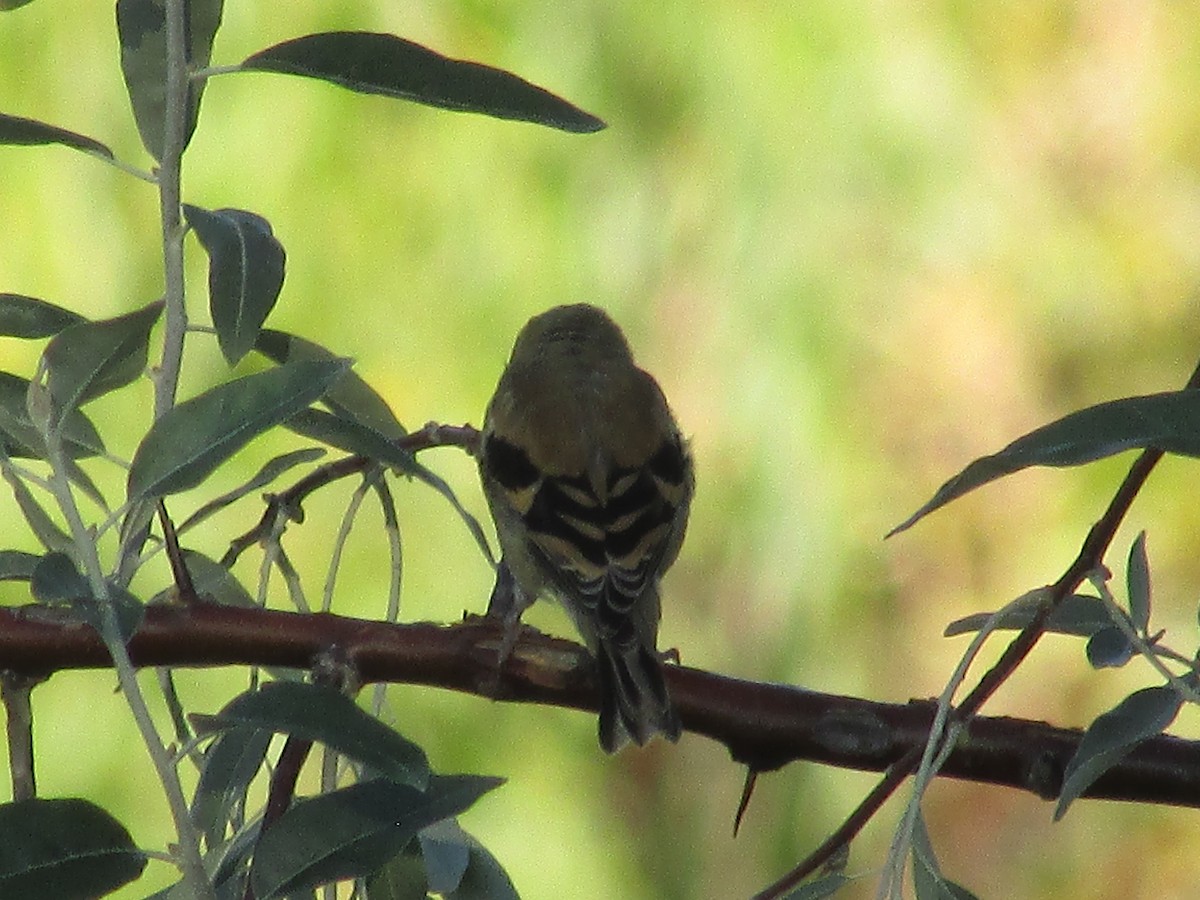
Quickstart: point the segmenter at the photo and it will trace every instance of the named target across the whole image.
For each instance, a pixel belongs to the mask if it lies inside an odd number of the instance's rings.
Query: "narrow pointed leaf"
[[[604,127],[603,121],[557,96],[509,72],[473,62],[449,58],[419,44],[392,35],[363,32],[331,32],[305,36],[280,43],[251,56],[241,63],[241,69],[279,72],[321,79],[360,92],[404,99],[439,108],[479,113],[498,118],[531,122],[577,133],[594,132]]]
[[[58,900],[86,900],[104,895],[139,877],[147,861],[123,826],[103,809],[81,799],[36,799],[0,804],[0,833],[5,837],[0,843],[0,897],[25,898],[54,898]]]
[[[392,780],[421,789],[429,782],[428,760],[420,748],[362,710],[350,699],[336,690],[318,685],[292,682],[272,682],[259,690],[241,694],[215,715],[198,719],[198,730],[205,732],[220,728],[248,726],[297,736],[318,742],[366,765]]]
[[[267,220],[250,212],[234,209],[207,210],[185,204],[183,208],[188,224],[194,229],[210,260],[209,273],[210,312],[222,352],[229,364],[234,365],[253,348],[262,326],[277,300],[285,277],[285,252]]]
[[[191,810],[193,822],[204,834],[208,847],[215,847],[223,838],[235,804],[244,797],[248,786],[261,768],[272,737],[272,732],[249,727],[231,729],[217,736],[205,753]]]
[[[889,537],[905,530],[936,509],[991,481],[1032,466],[1057,467],[1077,466],[1133,449],[1155,448],[1170,453],[1187,456],[1200,456],[1200,390],[1185,390],[1116,400],[1080,410],[1021,437],[996,454],[978,459],[940,487],[931,500],[889,533]]]
[[[1128,696],[1111,710],[1099,716],[1086,731],[1064,773],[1063,785],[1054,815],[1055,820],[1061,819],[1072,802],[1079,797],[1102,775],[1140,743],[1163,732],[1174,720],[1183,702],[1179,694],[1169,684],[1140,690]]]
[[[10,293],[0,293],[0,335],[29,339],[50,337],[70,325],[84,321],[83,317],[69,310],[36,298]]]
[[[417,464],[411,452],[403,449],[374,430],[355,421],[316,409],[304,409],[284,422],[286,428],[304,436],[338,448],[410,474],[414,474]]]
[[[262,466],[259,471],[246,482],[230,491],[204,504],[178,526],[178,531],[182,533],[238,500],[267,486],[294,467],[314,462],[324,456],[326,452],[320,448],[304,448],[274,457]]]
[[[42,557],[36,554],[15,550],[0,550],[0,581],[27,581],[31,579],[34,570]]]
[[[264,900],[327,883],[370,875],[403,849],[422,828],[464,811],[485,793],[497,787],[503,780],[479,776],[435,776],[426,791],[385,780],[368,781],[310,799],[299,801],[262,835],[250,874],[255,896]]]
[[[1075,594],[1067,597],[1050,613],[1046,623],[1046,632],[1078,636],[1090,636],[1112,625],[1112,620],[1103,601],[1097,597]],[[1000,630],[1020,630],[1033,620],[1037,611],[1036,594],[1044,593],[1044,589],[1029,595],[1031,602],[1010,610],[1000,618],[996,628]],[[948,637],[980,631],[993,614],[989,613],[977,613],[959,619],[947,625],[943,635]]]
[[[394,440],[404,436],[407,432],[382,396],[363,379],[352,371],[347,371],[321,399],[321,403],[342,418],[353,420],[377,432],[385,439]],[[321,345],[282,331],[266,329],[259,334],[255,348],[277,363],[317,360],[329,360],[339,358]]]
[[[130,500],[176,493],[194,487],[252,439],[317,400],[348,368],[349,360],[291,364],[235,380],[176,406],[153,424],[135,454],[127,480]]]
[[[964,888],[945,878],[941,871],[922,815],[918,813],[913,833],[912,844],[913,879],[916,900],[976,900],[975,895]]]
[[[166,70],[167,46],[165,5],[163,0],[118,0],[116,12],[121,54],[121,67],[135,119],[143,144],[155,159],[161,161],[163,151],[166,108]],[[190,70],[204,68],[209,64],[213,41],[221,20],[224,0],[189,0],[187,63]],[[190,81],[184,144],[188,143],[195,127],[205,81]]]
[[[22,515],[36,538],[50,552],[64,552],[74,547],[73,541],[53,520],[30,491],[23,481],[13,475],[6,475],[12,494]]]
[[[44,356],[48,369],[48,387],[55,404],[54,423],[57,428],[67,414],[88,401],[129,384],[141,375],[146,366],[150,333],[162,313],[163,302],[157,301],[133,313],[106,320],[76,323],[59,332],[47,345]]]
[[[3,114],[0,114],[0,144],[17,145],[38,145],[59,144],[111,160],[114,156],[113,152],[104,144],[86,136],[36,120]]]
[[[48,459],[48,453],[43,437],[29,416],[26,400],[30,384],[28,380],[7,372],[0,372],[0,442],[9,456]],[[91,421],[80,410],[73,410],[64,417],[61,424],[62,444],[65,455],[71,460],[105,453],[103,441]]]
[[[1138,634],[1144,634],[1148,628],[1151,610],[1151,587],[1148,558],[1146,548],[1146,535],[1143,530],[1136,538],[1131,548],[1127,568],[1127,587],[1129,595],[1131,621],[1135,630]]]

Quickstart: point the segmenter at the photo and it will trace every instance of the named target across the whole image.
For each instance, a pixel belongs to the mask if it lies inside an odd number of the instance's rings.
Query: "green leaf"
[[[34,535],[48,551],[65,551],[73,548],[74,542],[55,522],[29,490],[23,481],[11,473],[6,473],[6,478],[18,507]]]
[[[192,579],[193,586],[199,596],[217,604],[245,608],[257,608],[258,604],[242,584],[229,569],[199,552],[185,548],[182,552],[184,563]]]
[[[12,11],[29,3],[33,0],[0,0],[0,11]]]
[[[247,376],[219,386],[178,405],[156,420],[136,451],[128,477],[128,495],[131,500],[175,493],[199,485],[220,465],[256,436],[280,423],[319,398],[349,367],[347,359],[325,362],[298,363]]]
[[[312,462],[324,456],[326,451],[320,448],[305,448],[275,456],[262,466],[257,473],[246,482],[230,491],[204,504],[178,526],[178,531],[182,533],[224,508],[251,493],[257,491],[273,482],[292,468]]]
[[[36,799],[0,804],[0,833],[5,837],[0,843],[0,896],[15,898],[54,898],[58,900],[89,900],[106,894],[138,878],[146,865],[146,858],[134,844],[128,831],[103,809],[81,799]]]
[[[357,92],[394,97],[444,109],[480,113],[498,118],[531,122],[577,133],[594,132],[606,127],[604,122],[561,98],[513,74],[478,63],[448,58],[426,47],[389,34],[358,32],[332,32],[304,36],[280,43],[251,56],[241,63],[241,69],[278,72],[321,79]]]
[[[1135,631],[1140,634],[1145,634],[1148,628],[1151,610],[1151,587],[1148,558],[1146,548],[1146,534],[1143,530],[1137,537],[1131,547],[1127,569],[1127,587],[1129,596],[1131,619]]]
[[[354,421],[312,409],[305,409],[283,423],[287,428],[312,439],[320,441],[391,467],[426,484],[442,495],[451,505],[487,558],[492,559],[486,536],[478,521],[461,503],[448,483],[434,472],[416,461],[411,452],[402,448],[373,429]]]
[[[103,636],[105,632],[103,611],[87,580],[80,574],[71,558],[63,552],[50,552],[34,568],[30,582],[31,593],[38,601],[46,604],[66,607]],[[144,605],[126,590],[115,584],[107,583],[108,600],[115,612],[118,635],[123,642],[127,643],[141,623],[144,615]]]
[[[163,301],[156,301],[133,313],[106,320],[82,322],[66,327],[50,341],[43,355],[48,369],[48,387],[55,404],[54,424],[56,428],[77,407],[99,396],[125,386],[140,376],[146,367],[150,333],[163,311]]]
[[[315,409],[304,409],[288,419],[284,424],[288,429],[304,436],[413,475],[418,465],[411,452],[403,449],[380,433],[355,421]]]
[[[42,557],[37,554],[16,550],[0,550],[0,581],[27,581],[31,579],[34,569]]]
[[[1112,626],[1112,620],[1104,603],[1100,598],[1086,595],[1073,594],[1068,596],[1050,613],[1046,623],[1046,632],[1080,636],[1090,636],[1101,630]],[[997,630],[1019,630],[1027,626],[1035,617],[1041,599],[1047,592],[1042,588],[1020,597],[1021,603],[1001,616],[996,626]],[[958,619],[946,626],[944,636],[949,637],[981,630],[993,613],[977,613]]]
[[[197,718],[197,729],[204,734],[218,728],[248,726],[291,735],[318,742],[369,767],[392,780],[421,789],[429,782],[428,761],[420,748],[362,710],[350,699],[334,689],[317,685],[293,682],[271,682],[257,690],[241,694],[214,716]]]
[[[212,848],[221,842],[234,808],[245,795],[248,786],[262,766],[272,735],[270,731],[249,727],[238,727],[219,734],[205,752],[199,779],[191,809],[193,823],[204,833],[207,845]]]
[[[110,160],[115,156],[106,145],[89,137],[36,120],[4,114],[0,114],[0,144],[15,145],[38,145],[59,144]],[[0,9],[4,8],[0,1]]]
[[[40,602],[50,604],[59,604],[70,603],[77,598],[91,595],[88,583],[78,571],[74,563],[67,554],[59,552],[51,552],[42,557],[32,573],[30,586],[32,595]]]
[[[975,895],[969,891],[945,878],[941,871],[934,852],[922,814],[918,811],[912,839],[913,883],[917,900],[976,900]]]
[[[429,896],[428,882],[423,861],[418,848],[411,842],[402,851],[394,856],[381,867],[370,874],[366,879],[366,897],[370,900],[423,900]]]
[[[454,819],[445,819],[422,830],[417,836],[425,867],[429,892],[444,895],[456,890],[461,883],[470,862],[470,849],[466,834]]]
[[[931,500],[889,533],[889,537],[905,530],[936,509],[991,481],[1031,466],[1061,467],[1076,466],[1137,448],[1155,448],[1169,453],[1187,456],[1200,456],[1200,390],[1185,390],[1115,400],[1080,410],[1021,437],[996,454],[978,459],[940,487]]]
[[[262,326],[277,300],[284,281],[286,256],[283,246],[274,236],[270,223],[265,218],[243,210],[225,209],[209,211],[185,203],[183,210],[188,223],[196,232],[210,259],[209,278],[210,312],[222,352],[229,364],[234,365],[253,348]]]
[[[29,417],[27,399],[30,387],[30,381],[10,373],[0,371],[0,441],[7,455],[15,458],[24,457],[46,460],[48,456],[45,440],[37,427]],[[105,452],[104,444],[94,425],[81,411],[73,410],[64,417],[61,424],[61,437],[64,454],[71,460],[99,455]]]
[[[53,335],[70,325],[85,321],[83,317],[69,310],[36,298],[10,293],[0,293],[0,335],[29,339],[45,338]],[[0,129],[4,117],[0,115]]]
[[[406,435],[406,431],[382,396],[353,371],[347,371],[321,399],[321,403],[343,419],[348,419],[374,431],[387,440],[396,440]],[[320,345],[289,333],[267,329],[259,334],[255,348],[277,363],[320,360],[331,360],[340,358]]]
[[[1132,659],[1135,653],[1135,648],[1120,628],[1111,625],[1098,631],[1089,638],[1086,647],[1086,654],[1089,664],[1096,669],[1122,667]]]
[[[1115,707],[1099,716],[1086,731],[1064,773],[1063,785],[1054,815],[1056,821],[1062,818],[1070,804],[1084,793],[1092,784],[1140,743],[1163,732],[1174,720],[1183,702],[1178,692],[1168,685],[1142,689],[1128,696]]]
[[[166,16],[163,0],[118,0],[116,12],[121,54],[121,67],[135,119],[143,144],[156,160],[162,160],[166,111],[166,59],[167,55]],[[187,6],[189,10],[187,60],[188,68],[193,71],[209,66],[214,37],[221,21],[224,0],[189,0]],[[185,147],[194,133],[205,80],[189,82],[187,115],[184,142]]]
[[[420,829],[466,810],[482,795],[500,785],[501,779],[473,776],[434,776],[426,791],[382,779],[368,781],[310,799],[299,801],[262,835],[251,871],[251,884],[258,899],[263,900],[341,880],[368,876],[401,851]]]
[[[833,896],[853,879],[839,871],[820,877],[801,885],[784,896],[782,900],[821,900]]]

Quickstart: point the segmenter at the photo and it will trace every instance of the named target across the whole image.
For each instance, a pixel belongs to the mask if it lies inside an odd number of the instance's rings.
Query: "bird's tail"
[[[636,639],[628,642],[600,641],[597,657],[601,692],[599,723],[599,737],[602,748],[612,754],[630,740],[642,747],[657,733],[675,743],[681,734],[680,721],[667,693],[662,664],[656,652],[648,649]]]

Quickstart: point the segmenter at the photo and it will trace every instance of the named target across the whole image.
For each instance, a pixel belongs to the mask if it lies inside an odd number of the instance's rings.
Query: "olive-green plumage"
[[[556,307],[531,319],[521,332],[486,413],[480,456],[481,478],[516,594],[511,625],[537,596],[548,592],[563,603],[598,664],[602,692],[599,728],[601,745],[612,753],[630,738],[641,746],[657,733],[676,741],[681,726],[666,689],[656,642],[660,615],[659,580],[678,554],[685,532],[694,479],[690,455],[657,382],[636,366],[621,329],[599,308],[580,304]]]

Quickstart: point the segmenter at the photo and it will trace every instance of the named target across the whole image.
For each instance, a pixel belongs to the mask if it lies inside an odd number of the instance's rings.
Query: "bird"
[[[656,638],[661,617],[659,580],[676,559],[685,535],[694,485],[693,458],[657,381],[637,366],[621,328],[599,307],[582,303],[555,307],[531,318],[517,336],[511,355],[485,413],[478,458],[483,489],[503,552],[489,614],[503,616],[507,630],[500,665],[515,642],[521,613],[542,594],[561,601],[597,665],[601,695],[598,729],[601,748],[612,754],[631,741],[642,747],[657,734],[677,742],[682,725],[667,690]]]

